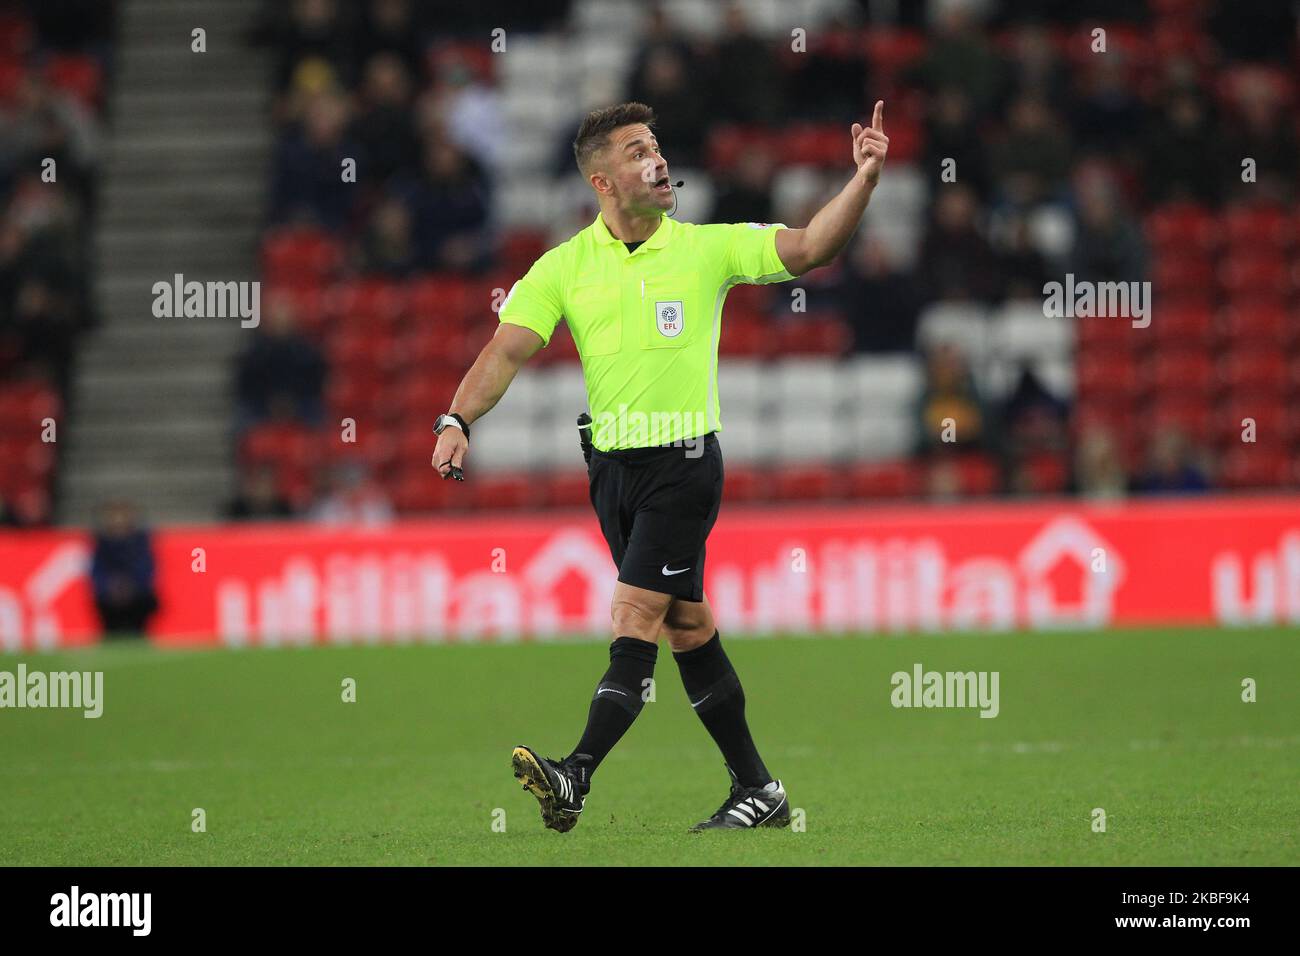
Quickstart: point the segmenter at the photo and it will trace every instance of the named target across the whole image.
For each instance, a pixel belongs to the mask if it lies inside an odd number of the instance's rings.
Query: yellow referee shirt
[[[689,224],[664,216],[656,232],[633,252],[609,232],[599,214],[594,222],[571,239],[545,253],[512,288],[499,312],[500,321],[533,329],[547,344],[561,317],[568,323],[581,359],[593,423],[593,445],[603,451],[674,443],[721,429],[717,387],[717,359],[723,302],[734,284],[768,284],[793,278],[776,255],[775,236],[784,224]]]

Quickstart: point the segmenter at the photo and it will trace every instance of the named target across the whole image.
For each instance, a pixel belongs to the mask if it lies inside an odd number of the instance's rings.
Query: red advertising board
[[[709,541],[706,590],[723,628],[733,633],[934,631],[1162,624],[1300,623],[1300,499],[1197,498],[1103,505],[1068,502],[935,506],[725,510]],[[568,633],[604,633],[615,574],[592,515],[581,513],[455,518],[402,523],[372,531],[325,529],[299,524],[173,527],[155,532],[161,611],[152,624],[159,644],[260,644],[424,640],[530,639]],[[85,576],[90,546],[86,534],[73,531],[0,534],[0,650],[73,645],[96,639],[97,628]]]

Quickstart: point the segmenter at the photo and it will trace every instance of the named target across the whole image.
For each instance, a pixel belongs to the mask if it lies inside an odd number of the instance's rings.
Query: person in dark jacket
[[[148,621],[158,608],[155,586],[155,566],[151,537],[148,531],[140,527],[135,508],[129,503],[120,501],[107,504],[103,509],[100,526],[95,535],[91,571],[91,582],[95,602],[105,635],[140,635],[145,631]]]

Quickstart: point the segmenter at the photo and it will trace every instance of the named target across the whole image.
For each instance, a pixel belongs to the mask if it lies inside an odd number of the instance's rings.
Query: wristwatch
[[[455,413],[446,413],[439,416],[435,422],[433,428],[434,434],[441,435],[447,426],[458,427],[463,433],[468,441],[470,430],[469,426],[459,414]]]

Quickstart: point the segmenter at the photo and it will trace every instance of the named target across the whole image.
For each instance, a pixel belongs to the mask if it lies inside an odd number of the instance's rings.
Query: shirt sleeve
[[[787,226],[781,223],[738,223],[725,226],[727,251],[726,260],[728,273],[734,282],[745,284],[766,284],[780,282],[794,278],[781,261],[776,250],[776,234]]]
[[[499,322],[512,324],[533,330],[542,338],[544,348],[548,343],[563,314],[563,305],[558,258],[552,251],[539,258],[522,278],[515,282],[499,310]]]

